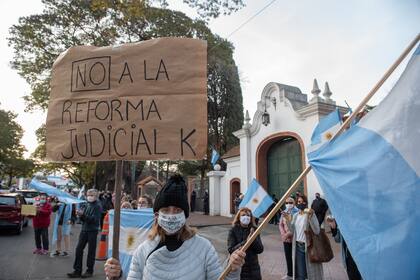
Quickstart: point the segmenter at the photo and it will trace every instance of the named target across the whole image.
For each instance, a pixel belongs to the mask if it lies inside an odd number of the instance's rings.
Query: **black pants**
[[[84,249],[88,243],[87,266],[87,272],[93,273],[94,269],[96,249],[98,231],[81,231],[79,237],[78,243],[76,248],[74,265],[73,267],[75,271],[80,273],[82,272],[83,254]]]
[[[46,228],[34,228],[35,236],[35,241],[37,250],[38,249],[43,249],[48,251],[49,249],[48,231],[48,227]],[[42,248],[41,245],[41,241],[42,243]]]
[[[287,242],[283,242],[284,246],[284,249],[287,266],[287,275],[291,277],[293,277],[293,268],[292,251],[292,243]]]

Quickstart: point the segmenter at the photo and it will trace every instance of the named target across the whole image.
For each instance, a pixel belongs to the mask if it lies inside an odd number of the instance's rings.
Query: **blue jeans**
[[[307,277],[306,261],[305,254],[305,244],[296,242],[295,262],[295,279],[298,280],[305,280]]]

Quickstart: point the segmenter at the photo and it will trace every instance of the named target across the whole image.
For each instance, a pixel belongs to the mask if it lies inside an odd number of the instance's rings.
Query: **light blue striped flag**
[[[309,147],[309,151],[312,151],[322,146],[329,141],[336,132],[337,132],[341,125],[341,118],[340,113],[338,109],[336,109],[328,115],[322,118],[318,124],[315,128],[311,137],[311,146]]]
[[[212,150],[212,154],[211,163],[213,167],[214,167],[220,157],[219,153],[214,149]]]
[[[253,215],[257,218],[264,214],[267,210],[274,202],[272,198],[268,194],[262,186],[258,183],[256,179],[253,179],[244,197],[239,206],[239,208],[247,207],[247,208],[251,209]]]
[[[147,239],[148,233],[154,222],[154,214],[152,208],[143,208],[135,210],[127,209],[121,209],[120,222],[120,231],[119,254],[119,258],[122,268],[124,280],[128,274],[133,253],[141,243]],[[109,210],[109,228],[108,251],[108,256],[112,257],[112,246],[114,222],[114,210]]]
[[[420,110],[420,45],[410,60],[405,70],[391,91],[382,102],[355,125],[331,142],[308,155],[309,161],[324,192],[330,208],[336,219],[341,232],[364,280],[420,279],[420,158],[419,154],[420,132],[419,114]]]
[[[59,189],[51,186],[36,179],[32,179],[29,186],[39,191],[47,194],[50,196],[55,196],[59,199],[58,200],[67,204],[75,204],[87,202],[84,200],[82,200],[75,197],[70,194]]]

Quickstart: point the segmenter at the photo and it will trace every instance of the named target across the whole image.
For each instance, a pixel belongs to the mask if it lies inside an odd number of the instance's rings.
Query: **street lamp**
[[[267,96],[264,101],[265,101],[264,104],[264,112],[262,116],[262,124],[266,126],[268,126],[269,123],[270,125],[270,116],[266,109],[266,102]]]

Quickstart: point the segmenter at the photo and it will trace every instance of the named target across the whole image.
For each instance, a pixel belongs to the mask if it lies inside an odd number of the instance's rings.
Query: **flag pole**
[[[361,111],[364,107],[393,72],[404,59],[408,55],[418,42],[420,39],[420,32],[416,37],[392,65],[383,76],[361,102],[359,105],[346,120],[341,126],[338,131],[334,134],[331,140],[334,139],[346,129],[349,125],[356,117],[359,111]],[[297,189],[299,185],[307,175],[310,171],[312,169],[310,165],[308,165],[286,192],[269,213],[243,246],[242,245],[241,250],[245,252],[249,248],[252,243],[278,211],[288,197]],[[230,262],[228,265],[219,277],[218,280],[223,280],[227,276],[231,269]]]
[[[114,218],[113,225],[113,230],[112,253],[112,258],[119,260],[119,251],[120,229],[120,216],[121,196],[122,174],[123,165],[123,161],[122,160],[118,160],[116,161],[115,172],[115,189],[114,187],[115,193]]]

